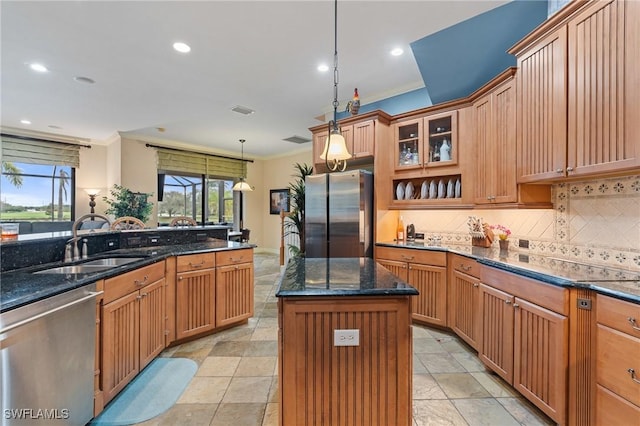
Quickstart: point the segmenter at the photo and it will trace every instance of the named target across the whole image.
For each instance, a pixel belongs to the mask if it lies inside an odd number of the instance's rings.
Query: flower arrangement
[[[502,225],[491,225],[490,228],[497,231],[498,236],[500,240],[507,240],[511,233],[510,229]]]

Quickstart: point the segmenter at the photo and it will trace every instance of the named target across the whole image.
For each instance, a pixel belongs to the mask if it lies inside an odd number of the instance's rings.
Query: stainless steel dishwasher
[[[2,425],[85,425],[93,416],[93,398],[95,339],[95,312],[96,288],[94,284],[76,289],[0,314],[0,352],[2,391]]]

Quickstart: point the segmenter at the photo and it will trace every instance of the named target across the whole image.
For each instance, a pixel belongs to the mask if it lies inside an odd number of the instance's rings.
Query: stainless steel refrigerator
[[[373,257],[373,176],[370,172],[362,170],[355,170],[346,172],[312,175],[305,177],[305,247],[306,257],[311,258],[334,257]]]

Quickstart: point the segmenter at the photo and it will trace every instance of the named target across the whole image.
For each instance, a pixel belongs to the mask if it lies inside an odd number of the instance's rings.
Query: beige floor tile
[[[427,374],[415,374],[412,376],[413,382],[413,400],[430,399],[446,399],[447,397],[443,391],[431,375]]]
[[[252,376],[273,376],[274,369],[276,366],[276,357],[243,357],[239,365],[235,374],[235,377]]]
[[[224,403],[219,406],[211,423],[209,424],[212,426],[261,426],[265,412],[266,404],[254,403]]]
[[[497,425],[504,426],[520,426],[517,420],[497,401],[493,398],[485,398],[481,399],[456,399],[451,401],[470,426],[493,426]]]
[[[279,426],[279,403],[268,403],[266,407],[264,418],[261,426]]]
[[[231,381],[231,377],[194,377],[176,403],[181,404],[197,403],[208,404],[219,403],[222,399]]]
[[[210,348],[209,356],[241,357],[249,346],[251,342],[247,341],[220,341],[215,344],[211,350]]]
[[[476,352],[466,351],[468,352],[458,352],[450,354],[464,367],[466,371],[471,372],[483,372],[487,371],[487,370],[483,363],[479,359]]]
[[[416,354],[414,354],[413,357],[413,374],[423,374],[428,373],[428,371],[424,365],[420,360]]]
[[[253,357],[274,356],[278,355],[278,341],[249,341],[244,352],[244,356]]]
[[[474,372],[470,374],[495,398],[502,397],[516,397],[519,395],[517,391],[505,382],[498,376],[492,373],[478,372]]]
[[[140,426],[198,426],[209,425],[216,411],[218,404],[176,404],[166,412],[148,421],[136,424]]]
[[[504,406],[507,411],[523,425],[530,426],[547,426],[556,425],[553,421],[530,403],[521,397],[515,397],[511,398],[497,398],[497,401]]]
[[[197,371],[196,376],[233,376],[242,358],[240,357],[216,357],[208,356],[203,362]]]
[[[413,400],[413,418],[415,426],[465,426],[468,424],[450,401],[446,400]]]
[[[268,402],[270,403],[279,402],[279,394],[278,381],[278,377],[273,377],[272,380],[271,386],[269,391]]]
[[[417,355],[417,356],[426,368],[429,373],[447,373],[466,372],[465,368],[449,353],[441,354],[422,353]]]
[[[255,341],[277,341],[278,337],[278,332],[277,328],[256,328],[252,335],[250,340]]]
[[[473,377],[469,374],[465,373],[444,373],[442,374],[433,374],[433,377],[445,393],[447,397],[451,399],[462,398],[486,398],[491,396],[487,390]]]
[[[258,321],[257,328],[275,328],[277,331],[278,323],[278,319],[276,318],[262,318]]]
[[[272,381],[272,377],[233,377],[222,400],[223,403],[267,403],[269,391]]]
[[[414,338],[413,343],[413,350],[414,354],[429,353],[446,353],[446,351],[438,341],[434,338]]]

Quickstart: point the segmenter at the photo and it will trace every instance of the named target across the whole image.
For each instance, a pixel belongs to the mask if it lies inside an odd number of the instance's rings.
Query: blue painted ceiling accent
[[[547,18],[547,0],[516,0],[411,43],[414,56],[431,100],[435,104],[467,96],[507,68],[516,65],[515,57],[506,53],[507,50]]]

